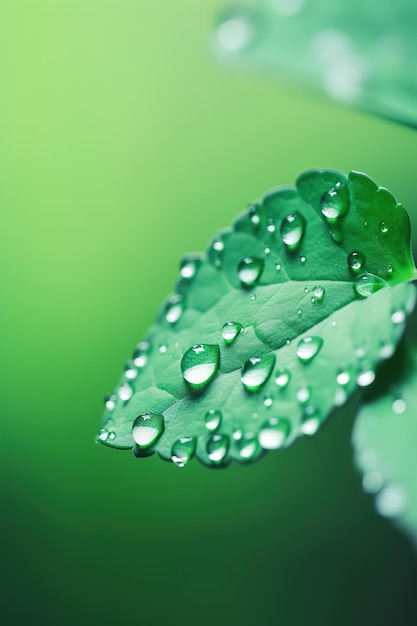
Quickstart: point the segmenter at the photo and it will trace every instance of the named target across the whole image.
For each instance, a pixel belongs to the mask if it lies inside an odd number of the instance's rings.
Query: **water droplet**
[[[264,399],[264,406],[267,407],[271,407],[273,403],[273,398],[270,396],[266,396]]]
[[[406,410],[406,404],[404,400],[400,398],[397,398],[392,404],[392,409],[395,414],[403,414]]]
[[[383,480],[382,476],[379,472],[375,471],[370,471],[365,474],[362,481],[362,486],[364,490],[368,493],[376,494],[382,487],[383,485]]]
[[[269,218],[267,228],[268,232],[273,233],[275,232],[276,228],[274,221],[272,218]]]
[[[310,399],[311,391],[309,387],[302,387],[297,390],[296,397],[299,403],[301,404],[305,404]]]
[[[338,370],[336,378],[338,384],[343,386],[348,384],[350,382],[351,378],[351,373],[348,368],[342,367]]]
[[[307,293],[309,292],[309,288],[307,286],[304,288],[304,292]]]
[[[255,293],[251,293],[250,292],[249,297],[251,301],[255,301],[256,299],[256,295]]]
[[[138,374],[137,370],[132,359],[125,364],[124,370],[125,376],[128,380],[132,380],[136,378]]]
[[[310,336],[301,339],[298,344],[296,353],[299,359],[303,362],[309,362],[317,355],[321,348],[323,344],[323,338],[316,336]]]
[[[147,448],[154,444],[164,431],[164,419],[162,415],[154,413],[145,413],[140,415],[134,420],[132,428],[132,437],[139,448]]]
[[[298,247],[304,235],[306,222],[304,217],[298,211],[293,214],[289,215],[285,218],[283,220],[281,224],[280,231],[283,243],[291,250]]]
[[[335,220],[345,215],[348,210],[350,205],[349,194],[346,185],[337,182],[334,188],[331,189],[323,194],[320,200],[320,204],[322,213],[325,218],[330,221]]]
[[[208,384],[216,374],[219,368],[220,352],[218,345],[198,344],[189,349],[184,355],[181,362],[181,367],[184,379],[193,388],[199,388]]]
[[[126,382],[120,386],[118,390],[118,394],[120,398],[122,401],[126,402],[131,398],[133,394],[133,390],[131,386]]]
[[[193,278],[202,262],[202,258],[197,255],[188,255],[183,258],[180,264],[180,274],[182,278],[189,280]]]
[[[222,420],[222,414],[220,410],[211,409],[205,413],[205,425],[208,430],[213,431],[217,429],[220,425]]]
[[[117,400],[117,396],[114,394],[107,394],[105,398],[105,406],[108,411],[110,411],[114,410]]]
[[[319,286],[315,286],[313,290],[313,294],[312,301],[314,296],[314,302],[320,302],[323,300],[325,293],[325,291],[323,287]]]
[[[242,438],[243,434],[241,429],[239,428],[234,428],[233,433],[233,438],[235,441],[239,441]]]
[[[365,298],[370,296],[388,285],[382,278],[370,273],[366,272],[359,275],[356,280],[354,286],[354,291],[357,297]]]
[[[303,255],[302,254],[299,258],[300,261],[303,265],[306,261],[306,257]]]
[[[161,344],[159,347],[159,351],[161,354],[165,354],[167,351],[167,346],[165,344]]]
[[[254,357],[248,360],[243,366],[241,380],[245,388],[250,391],[258,391],[267,381],[271,373],[275,363],[275,354],[271,353],[261,356],[263,357]]]
[[[150,351],[150,344],[145,341],[139,343],[136,347],[133,354],[133,362],[136,367],[141,368],[145,366],[148,360],[148,355]]]
[[[244,286],[253,286],[257,282],[259,278],[262,273],[264,266],[264,262],[261,258],[255,257],[253,258],[249,257],[241,260],[238,266],[238,275],[239,279]]]
[[[224,241],[220,237],[216,237],[213,241],[210,249],[208,255],[209,258],[215,267],[220,268],[222,264],[222,257],[225,246]]]
[[[179,467],[183,467],[189,463],[195,453],[196,446],[196,442],[195,438],[191,437],[181,437],[174,443],[171,452],[171,458],[174,463]]]
[[[386,359],[390,358],[394,354],[395,350],[395,344],[393,344],[389,339],[385,339],[381,341],[380,345],[379,354],[381,358]]]
[[[392,273],[393,269],[392,265],[390,264],[388,264],[387,268],[387,272],[390,273]]]
[[[346,402],[347,398],[347,394],[345,388],[340,386],[341,387],[337,387],[334,395],[333,402],[335,406],[341,406]]]
[[[180,318],[184,310],[184,306],[183,297],[179,295],[173,295],[167,302],[165,306],[165,318],[167,322],[171,324],[175,324]]]
[[[393,312],[391,316],[391,320],[393,324],[397,325],[402,324],[404,323],[406,319],[406,315],[404,310],[400,309],[398,309]]]
[[[302,417],[301,429],[302,433],[308,436],[311,436],[315,434],[320,426],[321,422],[321,417],[316,408],[312,406],[308,406],[304,411]]]
[[[263,449],[268,450],[279,449],[287,442],[291,429],[290,422],[284,418],[271,418],[264,423],[259,432],[258,439],[260,444]]]
[[[257,204],[251,206],[248,210],[249,217],[251,222],[254,226],[258,226],[260,224],[261,218],[259,208]]]
[[[113,441],[116,437],[116,433],[112,431],[110,432],[109,433],[109,437],[108,435],[109,440]]]
[[[356,377],[356,381],[359,386],[364,387],[368,386],[374,382],[376,375],[374,371],[369,364],[364,364],[361,368]]]
[[[239,334],[242,330],[243,326],[236,322],[226,322],[222,329],[222,337],[225,343],[229,345],[233,343]]]
[[[276,271],[281,271],[282,267],[282,266],[278,261],[275,265]]]
[[[98,440],[102,442],[107,441],[108,437],[109,439],[109,434],[110,434],[108,430],[104,428],[101,428],[98,435]]]
[[[299,309],[297,310],[297,314],[299,317],[303,314],[302,313],[301,309]]]
[[[230,441],[227,435],[214,434],[208,439],[207,444],[207,453],[209,458],[213,463],[217,464],[221,464],[225,459],[227,455],[229,448]]]
[[[256,437],[253,433],[248,433],[238,441],[237,446],[240,458],[244,460],[251,460],[255,456],[258,451],[258,441]]]
[[[378,512],[382,515],[388,517],[397,517],[403,514],[407,505],[407,496],[402,486],[398,484],[389,484],[384,487],[381,490],[376,496],[375,505]]]
[[[387,233],[389,229],[386,223],[387,222],[381,221],[379,225],[379,230],[380,228],[381,233]]]
[[[264,251],[266,255],[270,254],[271,251],[269,247],[266,247],[264,250]]]
[[[349,267],[355,274],[359,274],[361,272],[365,262],[365,257],[363,253],[355,251],[348,255],[348,263]]]
[[[252,24],[248,17],[244,15],[237,15],[228,18],[220,24],[217,30],[217,39],[218,43],[223,50],[227,52],[237,52],[247,47],[253,39],[254,35],[254,29]]]
[[[288,370],[284,369],[282,370],[278,370],[275,375],[276,376],[275,381],[275,382],[280,389],[284,389],[288,384],[290,380],[291,376],[290,372]]]

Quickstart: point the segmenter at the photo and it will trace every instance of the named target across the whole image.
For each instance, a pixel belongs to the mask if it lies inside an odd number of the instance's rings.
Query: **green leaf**
[[[257,0],[224,13],[218,24],[215,37],[217,53],[222,61],[229,64],[242,64],[292,79],[298,79],[301,83],[321,91],[335,100],[417,127],[417,74],[415,70],[416,45],[415,26],[417,19],[417,4],[412,0],[381,2],[370,0],[360,3],[323,1],[311,3],[300,0]]]
[[[233,230],[220,233],[210,244],[206,258],[194,254],[182,260],[175,294],[167,300],[146,340],[138,345],[115,392],[106,399],[106,409],[98,441],[115,448],[133,448],[139,457],[157,451],[160,456],[183,466],[194,454],[207,465],[222,465],[232,458],[243,461],[255,460],[264,450],[288,446],[300,435],[313,435],[334,408],[343,404],[356,389],[372,383],[378,362],[392,354],[404,328],[391,319],[393,311],[409,312],[414,304],[414,287],[402,283],[416,276],[410,250],[410,224],[405,210],[390,193],[363,174],[351,172],[348,177],[334,171],[309,170],[299,177],[295,186],[272,191],[237,218]]]
[[[356,465],[363,474],[363,486],[366,491],[375,495],[375,504],[377,512],[391,519],[417,542],[417,479],[415,463],[417,444],[417,422],[415,409],[417,401],[417,345],[409,348],[404,348],[389,369],[390,381],[381,381],[382,392],[363,407],[357,417],[353,434],[353,442]]]

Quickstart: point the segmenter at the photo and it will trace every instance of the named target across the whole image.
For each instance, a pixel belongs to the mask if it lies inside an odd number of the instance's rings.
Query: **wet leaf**
[[[195,455],[209,466],[225,465],[231,458],[246,462],[258,458],[264,450],[289,446],[297,437],[314,435],[334,408],[340,406],[358,389],[372,384],[378,362],[391,356],[405,326],[392,316],[393,311],[405,317],[414,305],[414,287],[403,283],[416,275],[410,251],[410,226],[405,210],[390,193],[363,174],[351,172],[348,177],[333,171],[310,170],[299,176],[295,186],[272,191],[237,218],[232,230],[220,233],[210,244],[206,257],[187,256],[180,264],[180,277],[173,295],[167,300],[146,340],[137,346],[114,393],[109,396],[98,441],[114,448],[133,448],[138,457],[155,452],[182,467]]]
[[[417,345],[409,347],[404,346],[403,350],[390,366],[390,381],[381,381],[381,393],[373,397],[361,410],[357,416],[353,434],[353,442],[356,464],[363,476],[363,489],[375,497],[375,508],[382,515],[391,519],[417,543],[417,476],[415,464],[415,453],[417,446],[417,420],[415,408],[417,401]]]
[[[243,64],[263,71],[298,80],[305,85],[322,91],[335,100],[417,127],[417,74],[415,70],[415,26],[417,19],[417,6],[414,0],[404,0],[400,3],[391,2],[382,4],[376,0],[361,3],[324,1],[311,3],[307,0],[257,0],[225,12],[220,19],[214,36],[217,53],[222,61],[229,64]]]

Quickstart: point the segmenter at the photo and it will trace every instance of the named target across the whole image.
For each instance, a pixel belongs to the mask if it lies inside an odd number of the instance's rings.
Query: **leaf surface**
[[[334,408],[341,405],[358,388],[372,384],[378,362],[392,354],[404,328],[391,320],[392,311],[409,311],[414,301],[414,287],[402,283],[413,278],[415,272],[410,250],[410,227],[407,213],[388,191],[379,187],[365,175],[352,171],[348,177],[331,170],[310,170],[300,175],[295,186],[272,191],[237,218],[232,230],[220,233],[212,242],[205,257],[190,255],[181,262],[181,275],[174,295],[166,302],[146,340],[137,347],[116,390],[108,398],[98,441],[114,448],[133,448],[139,457],[154,452],[183,466],[194,454],[207,465],[222,465],[232,458],[243,461],[255,460],[264,450],[285,447],[301,435],[313,435]]]
[[[417,477],[415,463],[417,444],[417,417],[415,408],[417,401],[417,346],[404,347],[405,355],[401,353],[401,363],[394,362],[389,375],[394,377],[381,393],[363,406],[356,419],[353,435],[353,442],[356,465],[363,475],[363,487],[367,492],[375,495],[375,507],[379,513],[391,519],[417,543]]]
[[[358,3],[323,0],[312,3],[301,0],[258,0],[226,12],[220,20],[215,35],[216,49],[221,60],[229,64],[242,64],[292,79],[298,79],[301,83],[321,91],[337,101],[417,127],[417,73],[415,69],[417,5],[413,0],[404,0],[400,3],[370,1]]]

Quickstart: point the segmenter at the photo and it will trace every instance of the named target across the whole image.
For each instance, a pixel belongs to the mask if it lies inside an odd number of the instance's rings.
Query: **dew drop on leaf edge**
[[[179,467],[183,467],[189,463],[195,453],[196,445],[196,439],[193,437],[181,437],[173,444],[171,452],[171,460]]]
[[[290,422],[286,419],[273,417],[264,422],[258,434],[258,439],[260,444],[263,449],[268,450],[278,449],[284,446],[288,438],[291,431],[291,427]]]
[[[136,444],[140,448],[147,448],[153,445],[157,441],[164,431],[165,426],[163,416],[158,413],[144,413],[136,417],[132,426],[132,437]]]
[[[230,441],[229,436],[225,435],[218,434],[214,434],[208,439],[206,447],[208,457],[213,464],[219,464],[223,463],[226,459],[229,449]]]

